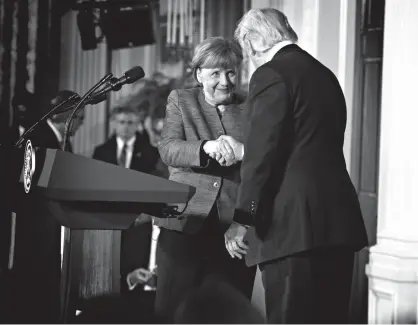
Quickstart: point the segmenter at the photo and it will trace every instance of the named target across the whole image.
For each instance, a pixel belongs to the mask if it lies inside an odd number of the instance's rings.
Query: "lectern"
[[[12,178],[19,172],[20,178],[19,182],[11,182],[12,194],[11,210],[18,213],[20,206],[24,205],[25,200],[32,199],[45,201],[49,209],[62,225],[71,229],[64,253],[64,262],[62,270],[62,284],[61,288],[62,318],[65,323],[69,311],[73,312],[72,302],[74,295],[78,295],[78,281],[77,276],[80,268],[81,256],[80,230],[91,229],[110,229],[115,230],[128,228],[142,212],[159,217],[163,215],[162,211],[170,206],[174,206],[179,203],[187,203],[195,192],[195,188],[187,185],[171,181],[155,176],[146,174],[59,150],[53,149],[33,148],[27,143],[25,149],[12,152],[15,170],[11,170]]]

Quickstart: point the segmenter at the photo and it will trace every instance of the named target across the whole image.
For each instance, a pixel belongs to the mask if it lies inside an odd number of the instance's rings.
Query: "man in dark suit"
[[[250,81],[248,104],[248,125],[243,146],[232,138],[223,137],[230,142],[237,157],[242,158],[241,179],[233,223],[225,234],[226,246],[231,255],[238,256],[245,252],[248,265],[258,264],[261,269],[266,295],[267,315],[270,323],[345,323],[347,319],[354,253],[367,245],[367,237],[357,196],[347,171],[343,154],[343,145],[346,122],[346,106],[344,96],[337,79],[331,71],[295,44],[297,37],[284,14],[276,9],[251,9],[241,20],[236,31],[237,38],[257,68]]]
[[[112,113],[112,121],[114,125],[115,132],[111,138],[103,144],[95,148],[93,158],[106,162],[119,165],[123,167],[150,174],[155,174],[155,169],[159,156],[157,148],[151,146],[147,132],[140,133],[137,131],[140,123],[138,113],[134,108],[127,106],[119,106],[114,109]],[[139,268],[147,268],[149,260],[152,228],[151,220],[148,216],[141,215],[130,228],[122,232],[121,255],[121,281],[122,292],[127,292],[126,275],[130,272]]]
[[[38,126],[29,137],[35,146],[54,149],[62,149],[65,127],[66,122],[71,113],[71,110],[61,113],[55,114],[46,120],[43,124]],[[54,106],[58,105],[72,96],[77,94],[75,92],[68,90],[62,90],[50,101],[51,107],[47,108],[49,110]],[[80,110],[74,117],[72,125],[69,131],[70,138],[75,134],[82,124],[84,120],[84,111]],[[76,103],[77,99],[68,102],[62,107],[73,107]],[[72,152],[72,146],[69,140],[66,150]],[[42,114],[46,114],[45,110]]]
[[[50,213],[48,206],[33,197],[28,196],[25,205],[17,210],[14,253],[14,262],[12,271],[11,292],[10,300],[12,317],[11,322],[35,323],[45,322],[50,323],[59,323],[59,307],[60,298],[59,294],[61,271],[61,226],[54,216]],[[71,112],[63,112],[52,116],[46,121],[38,126],[29,137],[34,147],[56,149],[61,149],[65,123]],[[49,110],[75,94],[73,91],[63,90],[51,99]],[[84,113],[80,112],[76,116],[69,134],[74,135],[83,122]],[[75,100],[63,105],[74,106]],[[25,312],[21,313],[22,305]]]

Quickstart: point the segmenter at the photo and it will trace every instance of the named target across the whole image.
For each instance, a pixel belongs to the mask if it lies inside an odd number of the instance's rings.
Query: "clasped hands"
[[[221,135],[217,140],[212,140],[208,141],[204,144],[203,149],[211,158],[216,159],[221,166],[230,166],[243,159],[244,151],[243,144],[234,139],[233,137],[225,135]]]

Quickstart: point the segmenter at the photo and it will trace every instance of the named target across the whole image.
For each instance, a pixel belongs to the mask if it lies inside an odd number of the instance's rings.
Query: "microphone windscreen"
[[[143,70],[140,66],[136,66],[127,71],[124,75],[126,78],[126,83],[129,84],[133,83],[142,78],[146,75],[145,74]]]

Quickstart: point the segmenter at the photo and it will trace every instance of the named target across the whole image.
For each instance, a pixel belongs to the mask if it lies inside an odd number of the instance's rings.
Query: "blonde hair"
[[[196,70],[199,68],[213,68],[217,67],[224,68],[235,68],[238,70],[243,60],[242,50],[239,44],[235,41],[226,39],[223,37],[209,37],[196,46],[191,64],[193,70],[193,74],[196,80]]]
[[[245,47],[245,39],[252,41],[256,40],[261,41],[261,44],[267,48],[269,48],[282,41],[288,40],[294,42],[298,42],[298,37],[296,33],[290,25],[285,14],[278,10],[273,8],[265,8],[261,9],[252,9],[243,16],[238,23],[235,33],[235,39],[240,43],[243,48]]]

